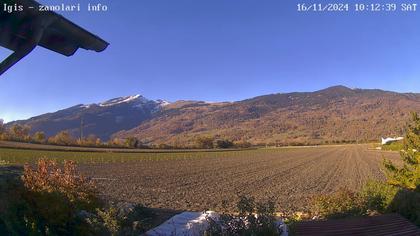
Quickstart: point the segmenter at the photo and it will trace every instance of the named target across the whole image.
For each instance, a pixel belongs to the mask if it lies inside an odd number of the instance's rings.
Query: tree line
[[[82,138],[75,138],[70,132],[66,130],[58,132],[56,135],[49,137],[43,131],[38,131],[32,134],[30,126],[26,125],[15,124],[7,128],[2,120],[0,120],[0,140],[8,141],[23,142],[41,144],[45,144],[65,146],[72,146],[95,147],[107,147],[130,148],[139,148],[143,146],[138,139],[132,137],[124,139],[113,139],[105,142],[103,141],[95,135],[91,134],[86,137]]]
[[[96,147],[107,148],[144,148],[167,149],[183,149],[187,148],[210,149],[244,148],[252,147],[250,143],[245,141],[238,142],[234,142],[228,139],[224,138],[209,136],[200,136],[196,138],[194,144],[191,146],[177,146],[166,144],[145,144],[135,137],[119,138],[113,138],[105,142],[95,135],[91,134],[82,138],[75,138],[70,132],[66,130],[58,132],[56,135],[49,137],[43,131],[31,132],[31,127],[27,125],[14,124],[8,128],[0,118],[0,140],[9,141],[43,144],[66,146]]]

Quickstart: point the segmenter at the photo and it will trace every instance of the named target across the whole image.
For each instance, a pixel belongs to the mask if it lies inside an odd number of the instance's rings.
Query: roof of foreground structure
[[[14,53],[4,60],[0,65],[0,75],[6,71],[16,63],[31,52],[37,45],[66,56],[71,56],[80,48],[87,50],[92,50],[98,52],[105,50],[109,44],[104,40],[79,26],[60,15],[51,11],[39,11],[40,7],[39,3],[33,0],[0,0],[0,5],[9,4],[13,6],[16,4],[23,7],[21,11],[17,10],[10,13],[6,11],[0,11],[0,46],[13,51]]]

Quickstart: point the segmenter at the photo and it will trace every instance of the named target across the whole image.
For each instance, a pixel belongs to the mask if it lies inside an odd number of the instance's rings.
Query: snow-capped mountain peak
[[[79,105],[79,107],[84,109],[88,109],[92,107],[97,107],[97,106],[105,108],[123,104],[128,103],[132,104],[132,107],[137,108],[144,108],[144,106],[156,106],[155,109],[159,110],[159,106],[161,108],[171,104],[169,101],[164,100],[160,99],[154,100],[150,100],[146,98],[141,95],[137,94],[138,95],[127,96],[115,98],[99,103],[87,104],[83,104]]]
[[[145,100],[148,100],[139,95],[135,95],[133,96],[129,96],[116,98],[106,101],[102,103],[99,103],[99,106],[103,107],[112,106],[124,103],[127,103],[141,98]]]

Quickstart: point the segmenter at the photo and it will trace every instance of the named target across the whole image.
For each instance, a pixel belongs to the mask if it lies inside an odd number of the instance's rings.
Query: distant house
[[[381,144],[384,145],[389,144],[393,142],[399,141],[404,139],[403,137],[399,137],[393,138],[390,137],[384,138],[382,136],[381,140],[382,138]]]

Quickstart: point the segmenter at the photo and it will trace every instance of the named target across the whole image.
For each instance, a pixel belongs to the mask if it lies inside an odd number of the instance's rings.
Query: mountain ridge
[[[227,138],[236,141],[249,141],[255,144],[286,145],[300,143],[316,143],[340,141],[346,140],[357,141],[377,140],[381,135],[401,134],[410,111],[420,111],[420,94],[414,93],[400,93],[375,89],[352,89],[342,86],[335,86],[313,92],[300,92],[269,94],[231,103],[218,103],[214,104],[196,103],[190,103],[186,106],[179,106],[172,110],[169,105],[160,117],[146,121],[134,129],[117,133],[115,137],[122,137],[134,136],[147,143],[168,143],[176,146],[179,142],[185,145],[193,145],[195,138],[202,136],[209,136]]]
[[[339,85],[311,92],[298,92],[269,94],[232,102],[213,102],[180,100],[171,103],[164,100],[150,100],[140,95],[135,95],[116,98],[99,103],[87,104],[81,104],[52,113],[48,113],[25,120],[8,123],[10,125],[17,123],[31,126],[33,132],[44,131],[49,136],[62,130],[69,130],[76,138],[80,132],[80,125],[82,117],[84,124],[83,129],[85,134],[94,134],[102,139],[136,137],[145,143],[191,146],[199,136],[211,136],[230,139],[234,141],[247,141],[255,144],[259,143],[280,144],[332,142],[338,140],[354,140],[359,141],[375,139],[382,135],[400,134],[409,115],[409,111],[420,111],[420,93],[401,93],[376,89],[353,89]]]

